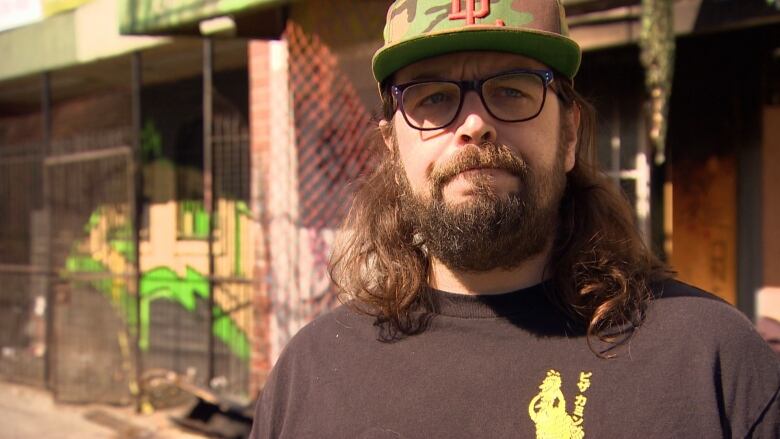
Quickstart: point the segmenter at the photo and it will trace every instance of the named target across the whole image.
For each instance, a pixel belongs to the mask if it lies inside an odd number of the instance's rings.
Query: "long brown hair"
[[[560,220],[553,247],[546,270],[553,283],[551,299],[569,318],[587,328],[588,342],[594,336],[609,343],[619,342],[643,321],[647,305],[652,297],[650,284],[670,276],[665,266],[644,244],[636,228],[630,207],[625,197],[594,163],[595,131],[595,110],[567,81],[555,81],[554,86],[560,101],[562,114],[578,105],[581,114],[575,166],[567,175],[567,183],[559,208]],[[347,305],[377,317],[379,322],[388,323],[394,332],[408,336],[425,328],[417,310],[432,310],[428,293],[429,259],[416,238],[412,225],[403,218],[402,199],[396,177],[398,159],[396,150],[385,148],[377,134],[377,153],[383,155],[377,167],[358,190],[334,249],[330,270],[332,278]],[[383,116],[389,122],[395,111],[387,87],[383,87]]]

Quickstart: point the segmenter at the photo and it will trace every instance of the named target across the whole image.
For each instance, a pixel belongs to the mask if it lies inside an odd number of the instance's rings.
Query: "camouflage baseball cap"
[[[380,83],[399,69],[422,59],[453,52],[473,50],[486,50],[516,53],[533,58],[572,79],[578,71],[581,57],[580,46],[569,37],[564,10],[560,0],[395,0],[388,10],[384,36],[385,45],[374,54],[372,65],[374,76]]]

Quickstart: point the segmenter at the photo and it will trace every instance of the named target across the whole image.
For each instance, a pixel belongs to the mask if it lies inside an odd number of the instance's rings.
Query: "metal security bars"
[[[142,84],[141,54],[134,54],[126,62],[133,70],[124,89],[52,102],[49,87],[43,86],[41,118],[45,129],[31,134],[44,140],[25,143],[0,142],[0,283],[0,376],[49,387],[59,401],[124,404],[135,400],[140,408],[152,400],[142,385],[161,369],[189,378],[194,384],[249,399],[250,332],[255,220],[249,211],[249,139],[246,112],[239,103],[247,95],[246,70],[215,70],[211,129],[212,211],[207,211],[204,197],[203,120],[198,113],[189,120],[186,106],[200,110],[203,90],[193,77],[153,86]],[[166,99],[181,107],[172,111],[153,97],[166,90],[182,100]],[[176,150],[197,151],[191,161],[178,162]],[[50,125],[67,113],[77,123]],[[219,59],[221,47],[215,44],[215,57]],[[191,104],[184,97],[189,96],[199,99]]]

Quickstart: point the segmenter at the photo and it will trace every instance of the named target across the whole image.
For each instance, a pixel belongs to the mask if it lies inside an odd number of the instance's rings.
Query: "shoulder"
[[[374,341],[376,337],[373,327],[373,317],[361,314],[347,306],[342,305],[319,316],[299,330],[290,340],[285,347],[277,363],[283,363],[297,360],[299,362],[302,355],[317,363],[320,356],[325,355],[332,356],[336,353],[351,349],[356,345],[368,341]]]
[[[364,314],[362,314],[346,305],[341,305],[319,316],[304,326],[290,341],[290,345],[299,344],[320,343],[343,336],[349,337],[364,336],[369,333],[373,325],[374,317]]]
[[[317,395],[321,397],[328,383],[341,376],[336,372],[351,360],[353,353],[365,349],[364,345],[371,335],[372,317],[359,314],[343,305],[320,316],[299,330],[286,345],[267,378],[256,407],[252,434],[251,438],[277,437],[287,428],[293,428],[286,423],[295,417],[295,410],[306,405],[305,399]]]
[[[707,300],[726,305],[728,305],[727,302],[711,293],[703,290],[699,288],[675,279],[668,279],[661,282],[655,283],[651,286],[654,298],[658,300],[665,299],[673,299],[678,298],[696,301],[703,300]]]
[[[730,304],[708,292],[675,280],[669,280],[654,286],[654,298],[649,306],[645,323],[640,329],[639,333],[645,332],[644,337],[654,339],[654,343],[662,345],[665,351],[684,354],[690,358],[707,356],[726,365],[732,365],[744,361],[753,361],[756,371],[776,382],[780,382],[780,362],[778,358],[763,339],[747,316]]]
[[[751,321],[741,312],[727,302],[711,293],[705,291],[677,280],[671,279],[652,285],[653,298],[649,308],[649,317],[663,321],[667,325],[677,326],[681,325],[691,330],[704,329],[713,334],[737,332],[758,335]]]
[[[653,351],[658,357],[684,359],[684,369],[677,369],[674,373],[699,375],[691,379],[700,385],[709,382],[717,388],[722,414],[729,420],[731,433],[735,437],[748,437],[750,433],[778,429],[778,413],[767,413],[777,409],[778,390],[780,386],[780,360],[758,333],[754,325],[745,315],[730,304],[710,293],[675,280],[669,280],[653,286],[654,298],[649,307],[645,324],[639,330],[638,334],[645,342],[654,346]]]

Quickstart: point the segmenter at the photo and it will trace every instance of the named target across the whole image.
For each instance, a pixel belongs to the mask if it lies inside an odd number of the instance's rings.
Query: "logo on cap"
[[[466,0],[466,10],[462,10],[461,0],[452,0],[451,5],[451,12],[448,17],[449,20],[457,20],[466,19],[466,25],[471,25],[476,24],[475,18],[484,18],[490,14],[490,0],[479,0],[480,5],[481,7],[479,11],[475,10],[477,0]],[[504,20],[499,19],[495,21],[497,26],[505,26]]]

